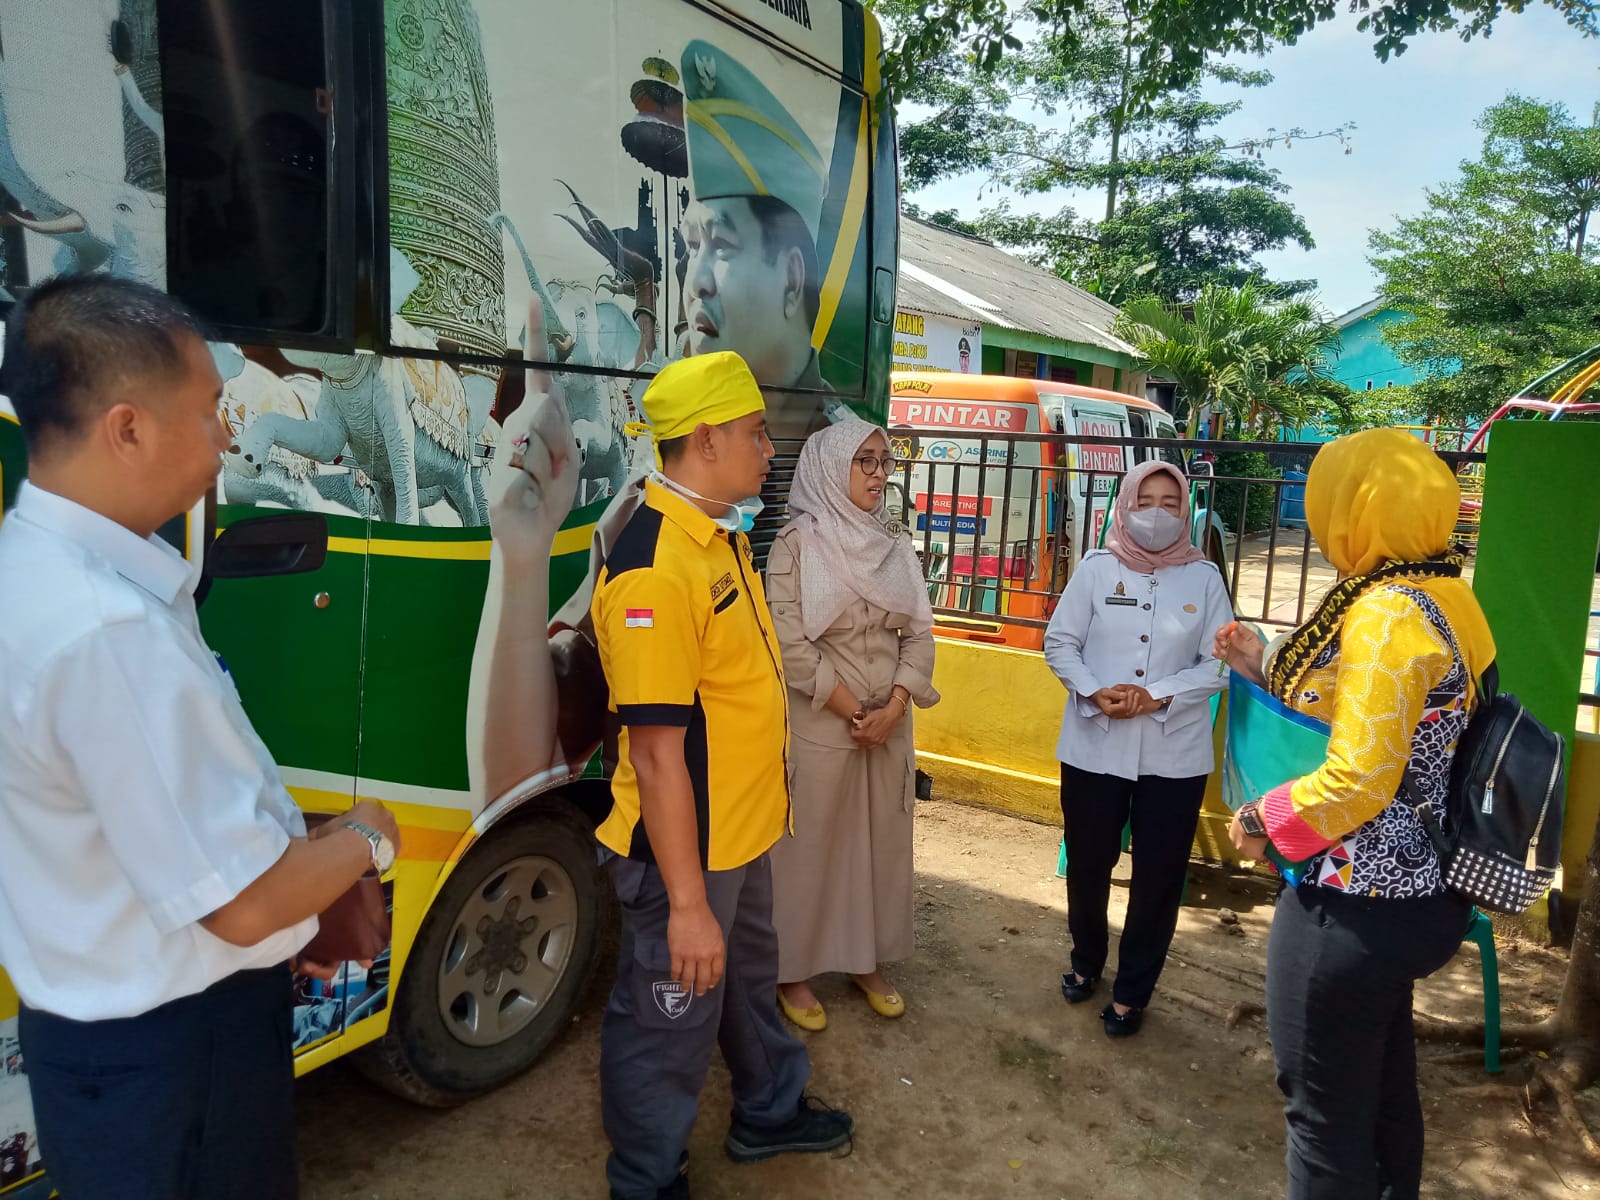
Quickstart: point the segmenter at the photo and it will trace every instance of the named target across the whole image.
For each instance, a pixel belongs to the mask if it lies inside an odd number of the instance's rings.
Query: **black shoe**
[[[1081,980],[1074,971],[1062,975],[1061,988],[1063,997],[1071,1004],[1078,1004],[1090,999],[1097,986],[1099,977],[1091,977]]]
[[[1108,1004],[1100,1013],[1107,1036],[1114,1038],[1130,1037],[1138,1033],[1141,1025],[1144,1009],[1134,1007],[1124,1014],[1117,1014],[1114,1004]]]
[[[656,1190],[656,1200],[691,1200],[687,1176],[688,1162],[688,1155],[686,1151],[681,1154],[678,1173],[672,1183]],[[622,1200],[615,1191],[610,1191],[611,1200]]]
[[[830,1151],[850,1142],[854,1122],[848,1113],[835,1110],[812,1097],[803,1097],[793,1118],[782,1125],[774,1127],[759,1127],[736,1122],[727,1135],[725,1147],[729,1157],[738,1163],[751,1163],[786,1153],[813,1153]]]
[[[680,1173],[669,1186],[661,1188],[656,1191],[656,1200],[692,1200],[686,1174]],[[609,1193],[612,1200],[621,1200],[617,1193],[613,1191]]]

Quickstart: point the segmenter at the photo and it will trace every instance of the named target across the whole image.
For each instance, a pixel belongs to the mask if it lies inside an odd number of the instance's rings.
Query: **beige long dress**
[[[931,634],[912,635],[906,615],[888,613],[857,598],[816,643],[805,638],[800,603],[801,543],[791,527],[780,533],[769,555],[766,589],[790,691],[791,747],[789,765],[795,834],[781,839],[771,852],[774,896],[773,917],[780,948],[779,980],[793,983],[824,972],[871,973],[879,964],[908,958],[913,948],[913,815],[915,776],[913,721],[909,710],[884,745],[868,751],[854,746],[847,722],[824,706],[839,682],[870,708],[886,704],[895,684],[908,689],[914,706],[929,707],[940,699],[931,682],[935,648]]]

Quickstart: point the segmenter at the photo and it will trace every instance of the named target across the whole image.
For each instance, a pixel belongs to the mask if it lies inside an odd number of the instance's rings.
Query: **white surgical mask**
[[[1186,533],[1184,521],[1161,507],[1153,507],[1148,509],[1127,511],[1124,515],[1124,524],[1134,542],[1147,551],[1158,553],[1176,544]]]
[[[706,497],[685,486],[670,479],[659,471],[653,471],[650,477],[660,485],[691,501],[724,506],[727,511],[712,518],[718,525],[730,532],[750,532],[753,528],[754,520],[764,508],[764,501],[758,496],[752,496],[736,502],[725,501]]]

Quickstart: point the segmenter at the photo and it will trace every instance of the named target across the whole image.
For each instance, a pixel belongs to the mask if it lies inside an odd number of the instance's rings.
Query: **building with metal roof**
[[[1410,314],[1393,307],[1380,296],[1335,318],[1335,323],[1341,331],[1341,349],[1327,374],[1358,392],[1417,383],[1427,375],[1426,370],[1403,363],[1383,339],[1383,331],[1386,326],[1411,320]],[[1442,368],[1444,374],[1454,374],[1460,364],[1449,364]]]
[[[945,369],[1029,377],[1089,385],[1144,396],[1146,376],[1135,369],[1136,350],[1110,333],[1119,311],[1115,307],[985,240],[905,215],[901,227],[895,350],[896,369]]]

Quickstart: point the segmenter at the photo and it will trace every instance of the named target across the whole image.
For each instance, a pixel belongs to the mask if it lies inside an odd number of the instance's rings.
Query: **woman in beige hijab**
[[[929,707],[940,699],[931,682],[934,654],[931,607],[908,533],[884,511],[884,491],[896,467],[883,429],[851,416],[812,436],[801,452],[789,501],[792,520],[779,534],[769,557],[766,586],[790,694],[791,746],[789,761],[794,833],[772,849],[775,926],[780,944],[779,1004],[793,1023],[812,1032],[826,1028],[826,1015],[809,982],[821,972],[848,972],[875,1012],[890,1019],[904,1014],[904,1000],[879,971],[880,964],[907,958],[913,949],[912,813],[916,775],[911,706]]]

